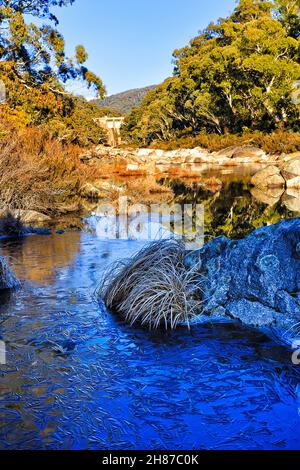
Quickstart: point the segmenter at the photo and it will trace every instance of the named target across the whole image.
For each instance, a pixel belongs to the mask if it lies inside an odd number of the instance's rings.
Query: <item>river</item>
[[[130,256],[145,243],[141,240],[102,240],[88,225],[85,229],[47,236],[32,236],[17,240],[7,239],[0,242],[1,254],[7,257],[23,284],[21,289],[1,297],[0,312],[0,337],[6,344],[6,365],[0,366],[0,449],[7,449],[224,449],[300,449],[300,367],[292,364],[291,353],[262,334],[234,324],[195,326],[189,331],[183,328],[171,333],[151,332],[129,326],[105,310],[95,297],[95,290],[106,267],[114,260]],[[271,207],[254,198],[244,180],[225,180],[222,192],[213,195],[194,188],[190,189],[178,182],[171,182],[181,200],[196,200],[206,204],[206,238],[217,236],[221,232],[236,237],[243,236],[256,226],[279,218],[300,215],[287,208],[281,198]]]

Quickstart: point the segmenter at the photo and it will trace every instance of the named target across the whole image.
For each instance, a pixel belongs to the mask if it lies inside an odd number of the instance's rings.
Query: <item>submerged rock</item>
[[[245,325],[256,327],[263,327],[277,335],[282,341],[289,342],[296,336],[296,326],[300,320],[300,218],[284,220],[275,225],[264,227],[255,231],[243,240],[232,241],[224,237],[219,237],[206,245],[201,249],[186,256],[185,265],[189,268],[199,263],[199,271],[203,277],[203,311],[199,317],[199,321],[203,321],[203,316],[209,316],[215,319],[219,316],[218,312],[222,311],[222,317],[226,316],[232,319],[241,321]]]
[[[6,261],[0,255],[0,291],[3,290],[12,289],[19,286],[20,284],[18,280],[10,269]]]

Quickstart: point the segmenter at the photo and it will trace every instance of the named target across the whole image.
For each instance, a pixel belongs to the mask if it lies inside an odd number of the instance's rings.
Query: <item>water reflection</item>
[[[8,257],[23,285],[21,289],[9,295],[0,297],[0,340],[5,341],[8,361],[0,370],[0,449],[299,449],[299,397],[300,369],[291,363],[291,353],[256,331],[242,328],[237,324],[197,326],[190,331],[182,329],[172,333],[152,333],[125,325],[120,319],[113,316],[94,300],[94,292],[105,269],[112,261],[131,255],[143,246],[143,241],[117,240],[102,240],[93,233],[71,232],[49,237],[32,236],[21,240],[0,240],[0,252]],[[204,203],[206,211],[206,238],[222,234],[240,238],[256,227],[298,214],[300,195],[293,193],[278,194],[274,191],[262,195],[249,187],[249,174],[242,180],[227,172],[222,176],[223,188],[212,193],[198,183],[170,180],[178,201]]]
[[[56,270],[68,266],[74,258],[80,249],[80,232],[69,232],[68,237],[62,236],[35,236],[34,238],[28,237],[12,240],[11,242],[2,244],[1,254],[8,259],[13,264],[15,272],[18,278],[30,280],[34,282],[45,283],[55,279]],[[38,257],[39,263],[36,262]]]
[[[267,189],[263,191],[259,189],[251,187],[247,177],[246,181],[234,178],[229,178],[223,182],[222,189],[215,192],[210,191],[204,188],[202,183],[190,183],[180,180],[169,180],[168,183],[172,188],[175,194],[176,200],[182,203],[196,203],[204,205],[205,227],[206,240],[220,235],[224,235],[234,239],[244,237],[255,229],[265,225],[276,223],[283,219],[300,216],[300,192],[288,190],[286,192],[276,189]]]
[[[104,269],[114,259],[129,256],[142,246],[136,241],[112,240],[107,243],[90,233],[66,234],[51,237],[30,237],[17,247],[15,241],[1,241],[3,252],[14,254],[13,263],[24,268],[18,270],[24,283],[23,288],[12,295],[8,301],[0,305],[0,336],[6,341],[8,361],[7,366],[1,366],[0,379],[0,448],[5,449],[238,449],[275,449],[300,448],[298,402],[294,392],[299,381],[299,369],[292,365],[289,352],[261,334],[233,325],[210,325],[166,334],[152,333],[125,325],[94,301],[93,294]],[[32,276],[32,271],[39,273],[42,258],[46,258],[46,267],[42,275]]]

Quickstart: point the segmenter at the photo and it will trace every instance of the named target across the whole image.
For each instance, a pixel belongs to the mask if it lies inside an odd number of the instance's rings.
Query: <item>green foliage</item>
[[[100,108],[93,102],[88,102],[83,98],[79,97],[72,99],[71,108],[63,118],[59,117],[55,117],[45,125],[51,136],[63,142],[73,143],[82,147],[88,147],[92,145],[96,145],[106,143],[106,135],[104,131],[93,119],[105,116],[116,115],[110,109]]]
[[[199,147],[204,148],[212,152],[221,150],[230,147],[249,145],[263,149],[268,154],[276,155],[293,153],[300,151],[300,133],[282,129],[279,129],[273,132],[267,133],[259,131],[252,132],[246,131],[241,134],[212,134],[202,133],[195,135],[190,135],[176,139],[169,140],[164,142],[160,141],[152,143],[150,147],[166,150],[174,150],[178,149]]]
[[[88,55],[83,45],[77,45],[74,58],[68,58],[65,53],[65,43],[63,37],[56,28],[58,21],[56,17],[52,12],[52,7],[71,5],[75,0],[1,0],[0,5],[0,79],[5,82],[7,90],[7,103],[0,106],[0,117],[4,120],[20,127],[32,125],[47,129],[51,135],[63,142],[70,142],[85,146],[106,141],[103,131],[95,124],[93,118],[104,114],[98,107],[89,103],[82,98],[76,98],[65,91],[64,84],[70,80],[81,80],[99,96],[103,97],[105,90],[101,79],[85,67]],[[29,24],[30,16],[39,20]]]
[[[103,96],[104,88],[100,79],[90,72],[84,65],[88,56],[83,46],[77,46],[74,58],[68,58],[65,53],[65,44],[62,36],[55,27],[58,23],[57,19],[51,12],[51,7],[71,4],[74,0],[36,0],[28,1],[2,0],[0,7],[0,63],[2,74],[9,70],[8,79],[17,79],[23,84],[30,89],[37,86],[47,85],[49,91],[63,92],[58,81],[66,82],[70,79],[81,79],[86,81],[87,85]],[[27,23],[24,14],[48,21],[38,27],[37,23]]]
[[[260,130],[266,132],[282,128],[296,130],[300,129],[299,114],[299,106],[292,101],[293,84],[300,78],[300,29],[299,0],[240,0],[238,6],[230,17],[211,24],[187,46],[174,52],[174,75],[148,94],[139,109],[132,112],[125,121],[122,136],[139,144],[147,145],[153,141],[168,140],[188,135],[196,135],[201,132],[221,134]]]

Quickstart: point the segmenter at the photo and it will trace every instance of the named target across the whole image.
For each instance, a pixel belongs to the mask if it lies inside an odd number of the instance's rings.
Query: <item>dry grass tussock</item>
[[[103,299],[108,309],[119,314],[132,325],[137,324],[153,329],[161,327],[167,329],[175,329],[178,324],[182,323],[189,326],[191,321],[201,310],[202,285],[201,276],[197,270],[197,265],[188,270],[184,265],[185,248],[183,244],[174,240],[165,240],[151,243],[130,259],[120,261],[112,265],[104,276],[98,291],[98,296]]]

